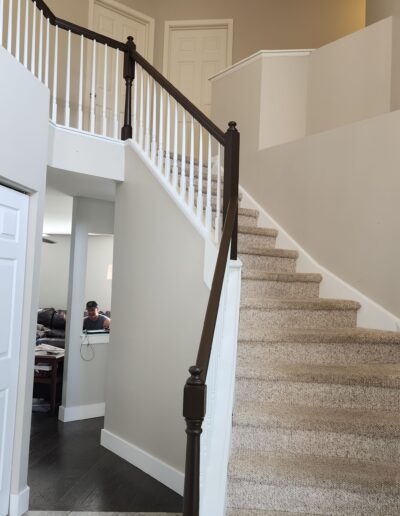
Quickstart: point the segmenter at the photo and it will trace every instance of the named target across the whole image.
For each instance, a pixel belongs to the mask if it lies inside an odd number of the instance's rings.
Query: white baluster
[[[42,11],[40,11],[40,21],[39,42],[39,52],[38,73],[38,78],[41,82],[42,81],[43,61],[43,21],[44,17]]]
[[[146,100],[146,120],[145,141],[145,152],[148,156],[149,155],[150,149],[150,77],[147,73],[147,79]]]
[[[114,87],[115,91],[114,104],[114,138],[118,139],[119,135],[119,80],[119,51],[117,48],[116,53],[115,76],[115,83]]]
[[[202,176],[203,170],[203,142],[202,127],[200,124],[199,129],[199,151],[198,174],[198,184],[197,207],[197,216],[202,223],[203,213],[203,195],[202,190],[203,174]]]
[[[172,182],[174,189],[177,189],[178,179],[178,110],[177,101],[175,101],[174,132],[174,138],[173,161],[173,167]]]
[[[158,159],[158,167],[161,173],[162,173],[163,167],[163,129],[164,131],[163,124],[164,114],[163,109],[164,111],[163,102],[163,90],[161,86],[160,88],[160,92],[159,113],[159,136]]]
[[[31,70],[34,75],[35,75],[36,71],[36,17],[37,9],[35,1],[33,4],[33,18],[32,33],[32,37],[31,58]]]
[[[215,239],[218,244],[220,240],[221,218],[221,146],[218,142],[217,166],[217,184],[216,207],[215,230]]]
[[[143,148],[144,130],[144,72],[143,68],[139,67],[138,66],[138,70],[140,69],[140,86],[141,84],[140,91],[140,117],[139,138],[139,144],[141,148]]]
[[[16,43],[15,56],[18,61],[20,60],[20,39],[21,19],[21,0],[17,0],[17,10],[16,31]],[[1,44],[1,39],[0,41],[0,46]]]
[[[137,134],[138,133],[137,128],[137,124],[138,122],[137,117],[137,113],[138,91],[138,75],[137,77],[138,69],[138,65],[137,67],[135,63],[135,76],[133,86],[134,90],[133,101],[133,140],[137,142],[138,141]]]
[[[171,149],[170,147],[171,137],[171,105],[170,107],[171,101],[170,96],[171,95],[167,94],[167,112],[166,117],[167,115],[166,126],[166,147],[165,156],[166,154],[165,163],[165,175],[168,181],[170,179],[171,165],[170,153]]]
[[[93,40],[92,49],[92,74],[91,81],[90,116],[90,132],[95,133],[95,98],[96,90],[95,92],[96,84],[96,40]]]
[[[186,113],[184,107],[182,110],[182,146],[181,169],[181,173],[180,194],[184,200],[186,193]]]
[[[2,0],[0,0],[0,46],[2,46],[3,36],[3,31],[4,13],[4,1]]]
[[[157,110],[156,97],[157,93],[156,86],[156,82],[154,79],[153,84],[153,104],[152,127],[152,131],[151,154],[151,159],[154,163],[156,162],[157,148],[156,136],[156,132],[157,124],[156,126],[157,118]]]
[[[190,139],[190,148],[189,183],[189,191],[188,195],[189,207],[193,210],[194,202],[194,120],[191,116]]]
[[[211,136],[212,135],[208,134],[208,153],[207,176],[207,187],[206,210],[206,225],[207,231],[211,232],[212,220],[212,213],[211,198],[212,192],[211,188],[212,188],[211,176],[212,172],[211,165]]]
[[[68,34],[67,53],[66,76],[66,88],[65,111],[65,126],[68,127],[70,126],[70,79],[71,57],[71,32],[69,29]]]
[[[107,132],[107,115],[106,111],[107,107],[107,77],[108,59],[107,61],[108,55],[108,47],[106,43],[104,46],[104,64],[103,91],[103,97],[102,120],[102,132],[103,136],[106,136]]]
[[[58,25],[55,28],[55,32],[54,55],[54,59],[53,82],[53,99],[52,120],[55,123],[57,123],[57,91],[58,69]]]
[[[7,49],[11,54],[12,50],[12,37],[13,17],[13,0],[9,0],[9,7],[8,22],[7,43]]]
[[[80,40],[80,60],[79,83],[79,87],[78,110],[78,129],[82,132],[83,126],[83,80],[84,46],[84,37],[85,36],[81,35]]]
[[[50,21],[48,18],[46,21],[47,28],[46,33],[46,40],[45,61],[45,84],[47,88],[49,84],[49,55],[50,35]]]
[[[24,63],[25,68],[28,68],[28,47],[29,27],[29,10],[30,0],[25,0],[26,7],[25,8],[25,18],[24,39]]]

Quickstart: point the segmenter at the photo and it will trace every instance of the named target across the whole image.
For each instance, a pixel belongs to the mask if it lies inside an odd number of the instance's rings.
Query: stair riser
[[[275,248],[276,242],[276,236],[254,235],[246,233],[238,233],[238,248],[240,249],[247,245],[250,246],[264,248]]]
[[[332,515],[337,514],[344,516],[379,516],[394,516],[400,514],[400,502],[396,497],[379,493],[360,493],[342,489],[328,489],[290,485],[285,487],[261,483],[238,481],[231,479],[229,483],[228,494],[228,507],[235,508],[246,508],[296,512]]]
[[[302,382],[274,381],[259,379],[237,378],[236,385],[236,397],[240,400],[264,401],[274,403],[295,404],[316,407],[327,407],[349,409],[398,411],[400,404],[400,390],[377,387],[366,387],[358,385],[350,385],[311,383]]]
[[[251,298],[301,298],[305,297],[310,298],[315,298],[319,296],[319,283],[303,282],[294,282],[272,281],[242,279],[241,288],[241,293],[242,299]]]
[[[257,225],[257,217],[248,216],[244,215],[239,215],[238,218],[238,223],[239,227],[242,226],[247,226],[256,227]]]
[[[287,363],[305,363],[327,365],[325,364],[348,365],[354,365],[376,363],[400,363],[400,346],[396,345],[386,345],[364,344],[353,343],[341,344],[330,343],[328,344],[304,343],[264,343],[239,343],[239,361],[241,356],[247,360],[266,364],[276,361]]]
[[[240,338],[261,338],[267,336],[270,329],[288,328],[308,329],[313,328],[348,328],[356,326],[357,314],[356,310],[316,310],[302,309],[289,310],[279,309],[263,310],[248,308],[242,308],[240,311]]]
[[[296,264],[296,259],[292,258],[272,257],[266,256],[262,256],[247,254],[240,254],[240,247],[239,249],[239,257],[243,264],[243,268],[266,271],[271,272],[295,272]]]
[[[302,431],[295,428],[291,429],[276,428],[234,426],[232,445],[234,449],[242,448],[245,442],[245,447],[259,451],[298,455],[309,455],[327,457],[357,459],[358,460],[400,462],[400,453],[399,440],[395,438],[391,439],[382,437],[376,438],[366,436],[323,431]]]

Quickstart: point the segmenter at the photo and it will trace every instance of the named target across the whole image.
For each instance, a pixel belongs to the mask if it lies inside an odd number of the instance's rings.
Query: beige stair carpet
[[[243,263],[242,288],[232,445],[229,468],[227,504],[227,516],[307,515],[400,516],[400,333],[357,328],[358,303],[351,300],[320,299],[319,295],[320,275],[296,273],[297,251],[275,248],[277,230],[256,227],[258,214],[255,210],[239,211],[239,256]]]

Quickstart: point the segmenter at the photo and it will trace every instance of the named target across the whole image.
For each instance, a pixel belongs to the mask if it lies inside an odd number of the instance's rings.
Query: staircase
[[[257,212],[249,210],[239,216],[239,256],[243,263],[242,288],[236,380],[236,398],[233,419],[233,437],[229,470],[227,516],[262,516],[280,514],[400,515],[400,333],[387,332],[357,328],[357,314],[359,303],[347,300],[321,299],[318,293],[322,275],[296,273],[297,252],[275,248],[277,230],[257,228]]]

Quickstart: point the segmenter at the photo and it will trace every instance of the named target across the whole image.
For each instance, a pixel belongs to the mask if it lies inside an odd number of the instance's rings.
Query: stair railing
[[[59,126],[104,137],[125,140],[131,139],[133,143],[202,230],[220,246],[196,362],[189,370],[191,377],[187,380],[184,390],[183,414],[186,421],[187,444],[184,495],[184,516],[198,516],[200,488],[200,437],[206,410],[206,391],[207,375],[227,262],[237,258],[239,159],[240,136],[235,122],[230,122],[227,132],[222,131],[144,58],[138,53],[132,36],[124,43],[56,17],[43,0],[8,0],[8,10],[4,0],[0,0],[0,43],[51,90],[51,121]],[[75,53],[80,57],[73,62]]]

